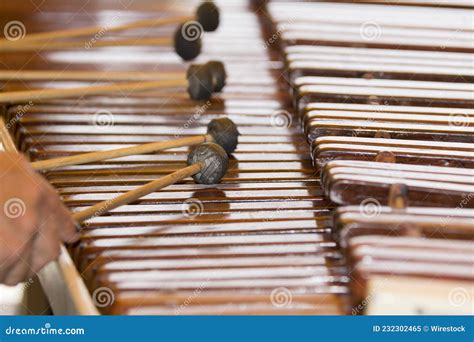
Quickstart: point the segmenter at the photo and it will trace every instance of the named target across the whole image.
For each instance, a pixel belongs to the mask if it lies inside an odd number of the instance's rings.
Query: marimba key
[[[391,168],[396,171],[396,170],[414,172],[427,173],[430,168],[432,174],[443,174],[464,176],[468,176],[472,171],[468,169],[459,168],[437,167],[430,167],[423,165],[418,165],[402,164],[390,162],[374,162],[368,161],[346,160],[335,160],[326,164],[324,171],[330,171],[331,168],[335,167],[351,167],[363,169],[363,168],[377,170],[384,170]],[[325,173],[323,172],[321,180],[323,185],[325,182]]]
[[[397,139],[433,140],[435,141],[443,139],[454,142],[463,142],[467,143],[473,140],[473,132],[470,126],[473,122],[472,117],[467,114],[461,114],[457,116],[452,113],[448,115],[434,115],[424,114],[420,115],[384,112],[372,112],[374,113],[331,110],[316,110],[306,112],[305,117],[306,122],[305,129],[310,141],[315,137],[324,136],[344,136],[377,137],[383,132],[386,137]]]
[[[429,52],[417,50],[372,49],[362,47],[340,46],[297,45],[287,45],[282,50],[285,57],[294,55],[297,60],[333,60],[341,61],[349,59],[356,59],[359,61],[379,63],[383,59],[389,64],[396,64],[403,68],[407,64],[425,65],[435,67],[463,68],[467,66],[472,59],[472,54],[468,53],[450,52]]]
[[[456,207],[465,202],[465,208],[472,208],[472,202],[466,199],[474,190],[474,183],[472,177],[472,171],[468,169],[391,163],[358,161],[333,161],[327,163],[323,171],[323,184],[326,194],[333,202],[344,205],[353,204],[360,204],[365,198],[372,198],[383,204],[387,203],[390,186],[394,184],[403,184],[407,186],[409,195],[408,202],[414,206],[433,206]]]
[[[438,239],[391,237],[386,237],[382,240],[376,236],[365,236],[356,238],[350,248],[351,259],[354,263],[352,289],[354,302],[353,306],[357,307],[367,296],[379,298],[368,307],[361,309],[368,314],[381,312],[380,305],[387,304],[385,297],[396,295],[397,302],[402,301],[395,311],[399,313],[426,314],[433,314],[441,312],[454,312],[449,302],[450,294],[455,289],[464,289],[468,294],[471,288],[472,274],[468,271],[474,250],[467,245],[467,241]],[[470,311],[469,303],[457,306],[455,313]],[[384,252],[372,248],[382,248]],[[437,278],[435,283],[432,278]]]
[[[454,214],[450,208],[408,207],[403,210],[397,210],[391,207],[379,205],[373,200],[372,203],[368,202],[366,206],[344,206],[336,209],[334,217],[334,228],[333,232],[344,249],[350,247],[350,240],[359,236],[373,235],[409,237],[423,237],[429,239],[467,240],[471,239],[474,234],[470,223],[474,218],[474,211],[470,209],[458,209]]]
[[[186,256],[195,251],[201,256],[225,255],[230,256],[236,251],[241,251],[237,254],[251,255],[266,254],[271,253],[270,247],[275,247],[275,253],[283,251],[289,252],[292,246],[300,245],[308,247],[312,245],[317,249],[325,252],[332,251],[337,251],[335,242],[330,237],[323,234],[294,234],[286,232],[278,234],[251,235],[243,234],[234,234],[210,236],[206,234],[175,237],[171,234],[159,237],[153,236],[129,237],[107,237],[96,239],[83,239],[82,243],[77,246],[76,258],[83,258],[88,261],[91,256],[96,256],[104,252],[112,252],[124,254],[143,250],[145,254],[156,250],[163,250],[164,255],[176,256],[183,251]]]
[[[474,79],[474,73],[470,67],[473,61],[472,55],[459,53],[416,51],[380,49],[374,49],[347,47],[317,46],[309,46],[293,45],[285,48],[286,67],[291,81],[301,76],[325,76],[375,78],[391,79],[472,83]]]
[[[323,136],[314,140],[312,144],[312,150],[313,162],[319,169],[323,169],[327,162],[334,160],[352,160],[375,161],[380,152],[386,151],[392,153],[395,159],[399,163],[406,164],[427,165],[470,168],[474,167],[474,149],[471,144],[467,143],[441,142],[436,141],[391,139],[389,134],[387,138],[367,138],[343,136]]]
[[[292,304],[287,307],[277,309],[274,304],[265,302],[271,294],[269,291],[266,295],[259,294],[254,297],[248,296],[238,296],[236,293],[236,298],[240,301],[248,303],[247,305],[225,303],[226,296],[222,294],[205,301],[198,300],[194,305],[187,306],[184,310],[180,308],[181,303],[192,295],[192,292],[187,292],[174,297],[174,304],[163,304],[164,301],[170,303],[170,298],[157,296],[157,299],[150,298],[153,304],[145,306],[141,305],[141,300],[139,296],[133,297],[125,294],[126,302],[130,307],[124,307],[122,305],[118,311],[112,311],[111,314],[144,315],[150,315],[158,312],[163,315],[183,314],[190,315],[206,315],[211,310],[221,315],[241,315],[245,314],[258,315],[288,315],[292,313],[300,315],[310,315],[314,312],[325,312],[336,315],[341,312],[333,309],[341,304],[337,295],[325,294],[318,295],[302,296],[302,299],[298,298],[299,303]],[[260,298],[261,303],[252,303],[259,300],[255,298]],[[224,304],[218,303],[219,298]],[[208,302],[205,306],[203,302]]]
[[[396,3],[399,5],[423,6],[434,7],[443,7],[464,8],[474,8],[474,6],[471,1],[467,0],[406,0],[401,0]],[[383,4],[392,5],[391,0],[349,0],[351,2],[362,3],[379,4]],[[335,0],[335,2],[350,2],[345,0]]]
[[[337,210],[335,217],[334,232],[346,253],[352,280],[353,307],[357,308],[366,296],[380,295],[382,283],[373,289],[373,278],[384,277],[384,284],[402,278],[430,278],[434,276],[451,279],[455,278],[459,286],[464,286],[470,281],[466,274],[466,267],[470,267],[470,262],[474,249],[467,249],[466,241],[472,239],[474,233],[471,222],[474,214],[473,210],[461,209],[453,213],[449,208],[418,208],[414,207],[398,208],[381,206],[373,199],[356,207],[342,207]],[[409,299],[411,305],[428,295],[424,293]],[[431,305],[425,305],[417,309],[422,312],[431,311]],[[434,266],[441,261],[443,266],[437,270]],[[443,284],[438,281],[433,287],[438,288]],[[369,308],[360,308],[368,312]]]
[[[412,81],[377,79],[342,78],[336,77],[317,77],[307,76],[298,78],[294,80],[295,92],[295,108],[301,111],[307,104],[315,102],[344,102],[350,99],[353,103],[368,104],[378,104],[402,106],[429,106],[433,105],[437,107],[471,108],[472,104],[472,84],[464,83]]]
[[[309,103],[304,109],[302,120],[305,133],[310,143],[317,137],[329,135],[367,137],[374,137],[381,134],[381,132],[386,132],[385,136],[394,139],[406,139],[434,141],[471,142],[472,138],[472,131],[469,126],[474,112],[468,108],[449,108],[427,107],[373,105],[355,104],[328,103],[320,102],[316,103]]]
[[[465,29],[464,33],[472,30],[468,16],[473,12],[469,10],[459,10],[434,7],[419,7],[364,5],[347,3],[341,4],[327,2],[305,3],[305,11],[295,5],[290,1],[275,1],[268,4],[266,8],[270,15],[275,25],[282,25],[286,21],[290,29],[291,24],[306,23],[314,23],[319,22],[335,24],[341,26],[353,24],[359,24],[369,21],[374,20],[380,24],[400,28],[434,29],[439,28],[447,30]],[[437,22],[432,22],[433,15],[443,15]]]
[[[469,35],[472,28],[468,18],[472,11],[437,8],[424,9],[415,7],[407,9],[403,6],[392,8],[374,5],[346,4],[314,3],[308,4],[304,12],[294,7],[291,2],[273,2],[268,7],[268,13],[275,26],[284,45],[311,45],[350,46],[418,50],[465,52],[472,52]],[[444,18],[435,24],[432,21],[432,16],[438,16]]]

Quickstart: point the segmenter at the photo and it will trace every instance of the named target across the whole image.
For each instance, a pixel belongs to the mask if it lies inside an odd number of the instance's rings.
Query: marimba
[[[14,144],[33,161],[205,133],[207,122],[216,117],[230,117],[237,125],[241,134],[239,146],[230,161],[229,172],[219,185],[198,185],[186,180],[86,222],[79,242],[57,263],[49,265],[39,276],[54,313],[111,314],[275,314],[468,313],[470,302],[459,297],[472,298],[472,200],[472,13],[463,0],[441,8],[421,0],[418,6],[378,4],[217,1],[222,16],[219,30],[204,35],[202,53],[196,62],[218,59],[224,61],[229,78],[223,92],[207,101],[197,102],[187,99],[184,88],[126,94],[94,96],[9,106],[4,116],[13,143],[3,135],[11,150]],[[77,211],[183,167],[188,148],[177,148],[155,154],[132,156],[51,170],[44,173],[70,210]],[[182,72],[187,68],[170,47],[153,46],[99,47],[83,50],[64,49],[0,54],[4,69],[118,72],[125,70],[171,73]],[[2,21],[20,20],[30,32],[62,29],[62,22],[48,20],[59,13],[77,27],[130,21],[159,16],[188,15],[197,1],[161,2],[136,1],[127,8],[117,8],[115,3],[87,4],[78,15],[75,3],[46,1],[37,15],[27,15],[29,2],[4,12]],[[11,82],[5,82],[3,90],[68,87],[95,84],[95,80]],[[174,32],[169,26],[103,35],[105,39],[164,37]]]
[[[395,6],[317,3],[294,4],[275,2],[268,4],[268,26],[279,33],[293,104],[311,148],[313,163],[321,177],[321,184],[327,197],[334,203],[341,206],[335,212],[332,231],[343,251],[349,271],[353,314],[411,313],[416,314],[451,313],[472,314],[472,264],[473,250],[468,246],[473,237],[472,222],[473,172],[469,160],[473,156],[472,103],[472,44],[462,38],[472,34],[472,27],[465,27],[470,10],[436,8]],[[427,19],[428,14],[441,19],[436,23]]]

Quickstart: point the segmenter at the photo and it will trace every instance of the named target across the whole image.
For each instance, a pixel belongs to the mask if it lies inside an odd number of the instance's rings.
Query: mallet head
[[[202,27],[196,22],[191,21],[181,24],[176,30],[174,36],[174,47],[176,52],[183,60],[187,61],[191,60],[195,58],[200,54],[201,50],[201,41]]]
[[[233,121],[227,118],[218,118],[210,121],[208,125],[207,134],[211,135],[216,143],[220,145],[226,152],[228,154],[232,154],[235,150],[237,146],[239,133],[237,127]]]
[[[187,71],[188,88],[187,90],[192,100],[207,100],[211,97],[213,88],[213,78],[209,68],[204,65],[191,65]]]
[[[216,92],[220,92],[224,87],[226,83],[227,74],[226,73],[225,67],[223,63],[219,61],[210,61],[205,64],[209,68],[213,78],[213,85],[214,83],[213,91]]]
[[[207,32],[214,31],[218,28],[220,20],[220,15],[218,7],[211,1],[206,1],[201,4],[197,9],[196,14],[197,21],[202,25],[203,29]]]
[[[188,157],[187,164],[190,165],[198,163],[202,163],[202,168],[200,172],[196,173],[193,177],[196,183],[203,184],[214,184],[219,183],[227,171],[229,162],[227,154],[221,146],[211,142],[201,144],[195,147],[189,155]]]
[[[196,71],[200,68],[207,70],[210,74],[212,78],[212,92],[220,92],[224,87],[226,83],[227,74],[226,73],[225,67],[223,63],[219,61],[210,61],[205,64],[193,64],[188,68],[187,73],[188,78]]]

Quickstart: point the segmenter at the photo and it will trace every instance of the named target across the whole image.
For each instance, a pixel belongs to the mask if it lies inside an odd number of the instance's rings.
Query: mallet
[[[0,70],[0,80],[9,81],[132,81],[147,81],[163,79],[173,79],[182,77],[182,72],[146,71],[93,71],[81,70],[83,71],[55,70]],[[223,63],[219,61],[213,60],[203,64],[209,68],[213,74],[217,79],[216,83],[219,84],[219,89],[214,91],[221,91],[223,83],[225,86],[226,75],[226,71]],[[195,67],[202,64],[191,64],[187,71],[187,76],[191,75]]]
[[[179,16],[171,18],[148,19],[140,20],[125,24],[107,27],[106,32],[116,32],[145,27],[157,27],[177,24],[181,24],[175,32],[174,39],[170,38],[137,38],[113,40],[77,41],[51,41],[53,40],[86,36],[93,36],[105,30],[103,26],[96,26],[56,31],[29,34],[22,39],[11,42],[5,39],[0,40],[0,52],[10,52],[55,49],[87,48],[111,46],[142,45],[167,45],[174,46],[177,53],[185,60],[190,60],[199,55],[201,48],[201,44],[200,37],[203,31],[215,31],[219,25],[220,15],[217,6],[212,2],[204,2],[198,8],[194,16]]]
[[[147,81],[123,83],[117,83],[62,89],[43,89],[19,91],[7,92],[0,92],[0,103],[20,103],[30,101],[40,101],[52,99],[57,99],[91,95],[99,95],[124,92],[135,92],[153,89],[179,87],[186,86],[191,99],[196,100],[208,100],[214,91],[220,91],[225,83],[226,76],[225,69],[222,63],[217,61],[213,61],[203,65],[191,65],[186,74],[181,76],[177,75],[174,79],[163,79],[151,81]]]
[[[209,32],[214,31],[219,27],[220,16],[218,7],[211,1],[205,1],[196,10],[195,15],[182,16],[178,16],[167,18],[158,18],[138,20],[129,23],[107,27],[105,32],[118,32],[132,29],[157,27],[180,24],[184,22],[197,21],[203,28],[203,30]],[[16,43],[23,43],[35,41],[42,41],[89,36],[93,36],[99,32],[104,31],[104,26],[91,26],[87,27],[36,33],[30,33]],[[9,42],[5,39],[1,39],[0,43]]]
[[[188,177],[192,176],[195,182],[201,184],[215,184],[220,181],[227,171],[228,167],[228,157],[226,151],[220,146],[214,143],[206,142],[195,147],[188,157],[187,164],[188,166],[130,191],[116,197],[114,199],[100,202],[84,210],[72,214],[73,219],[78,223],[82,223],[86,220],[103,214],[122,205],[128,204],[137,200],[144,196],[168,186]]]
[[[88,50],[92,48],[109,47],[138,46],[173,46],[177,54],[185,61],[191,60],[197,57],[201,50],[200,28],[196,26],[195,31],[196,38],[189,38],[183,35],[185,31],[184,28],[176,30],[174,37],[152,38],[132,38],[112,40],[100,40],[93,43],[78,41],[58,41],[45,43],[40,41],[27,42],[20,44],[16,44],[16,42],[0,45],[0,52],[5,53],[13,53],[27,51],[35,51],[39,50],[43,51],[52,50],[79,49],[84,49]]]
[[[219,61],[213,60],[207,62],[204,66],[208,68],[210,71],[212,76],[214,88],[213,89],[214,92],[220,92],[224,87],[226,83],[227,75],[224,64]],[[194,72],[198,72],[199,68],[202,68],[203,66],[199,64],[191,64],[187,71],[187,77],[190,77]]]
[[[186,146],[192,146],[207,142],[212,142],[221,146],[227,154],[233,153],[238,143],[238,139],[239,133],[236,126],[233,121],[227,118],[212,119],[207,126],[207,134],[170,140],[155,142],[117,149],[79,154],[70,156],[33,162],[31,164],[33,168],[39,171],[49,170],[65,166],[76,165],[133,155],[151,153],[168,149]]]

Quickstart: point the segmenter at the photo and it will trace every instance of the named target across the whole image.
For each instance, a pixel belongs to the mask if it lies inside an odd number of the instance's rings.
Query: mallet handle
[[[39,41],[25,42],[17,45],[17,41],[8,44],[0,44],[0,52],[10,52],[29,51],[40,50],[44,51],[48,50],[71,49],[89,49],[101,47],[135,46],[173,46],[173,38],[167,37],[161,38],[131,38],[112,40],[98,40],[94,42],[80,41],[61,41],[45,42]]]
[[[197,145],[206,142],[212,142],[214,141],[211,135],[202,135],[198,136],[188,137],[169,140],[149,143],[111,150],[86,153],[46,160],[38,161],[31,163],[34,169],[41,171],[72,165],[78,165],[98,161],[117,158],[132,155],[136,155],[150,153],[178,147]]]
[[[105,25],[92,26],[70,29],[28,34],[22,39],[14,42],[17,44],[28,43],[32,41],[39,41],[86,36],[94,36],[103,32],[107,33],[110,32],[116,32],[145,27],[157,27],[167,25],[176,24],[191,20],[195,20],[195,16],[175,16],[177,17],[165,18],[143,19],[124,24],[108,27]],[[0,46],[12,43],[3,38],[0,42]]]
[[[187,177],[189,177],[201,171],[203,164],[199,163],[196,163],[181,169],[170,174],[148,183],[135,189],[122,194],[110,200],[100,202],[84,210],[72,214],[73,219],[77,222],[81,223],[88,219],[102,215],[105,213],[122,205],[128,204],[137,200],[144,196],[161,189],[167,186],[175,183]]]
[[[140,81],[148,81],[166,79],[184,78],[184,72],[156,72],[134,71],[60,71],[38,70],[0,70],[0,80],[38,81],[127,81],[131,82]]]
[[[188,82],[184,79],[148,81],[141,82],[119,83],[80,87],[61,89],[42,89],[7,92],[0,92],[0,103],[19,103],[29,101],[39,101],[53,99],[58,99],[82,96],[127,92],[135,92],[159,88],[178,87],[186,86]]]

